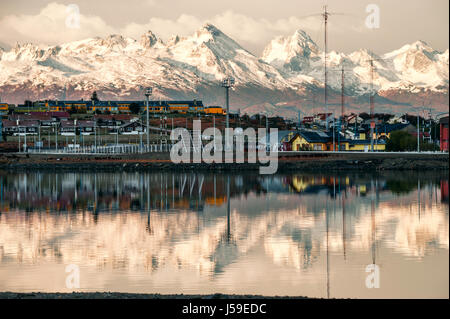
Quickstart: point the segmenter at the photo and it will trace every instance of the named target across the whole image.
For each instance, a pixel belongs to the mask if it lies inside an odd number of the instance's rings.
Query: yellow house
[[[289,142],[291,146],[291,150],[294,151],[308,150],[315,151],[327,151],[327,145],[329,138],[325,133],[312,131],[301,131],[294,135],[292,139]]]
[[[203,109],[206,114],[214,114],[225,115],[226,113],[226,112],[222,107],[218,106],[209,106]]]
[[[6,103],[0,103],[0,112],[5,112],[6,114],[9,110],[9,105]]]
[[[348,141],[349,145],[349,151],[358,151],[367,152],[372,151],[371,146],[371,141],[369,140],[352,140]],[[375,140],[373,150],[376,151],[385,151],[386,149],[386,144],[384,140]]]

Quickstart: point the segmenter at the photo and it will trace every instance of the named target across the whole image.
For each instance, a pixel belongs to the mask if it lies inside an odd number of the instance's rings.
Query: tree
[[[386,150],[389,151],[397,152],[408,151],[413,151],[417,149],[417,138],[407,132],[403,131],[396,131],[391,133],[390,137],[387,142],[386,146]]]
[[[75,107],[71,107],[66,111],[71,115],[76,114],[78,112],[76,108]]]
[[[98,92],[94,91],[91,97],[91,100],[97,102],[99,101],[97,94],[97,93]]]
[[[141,109],[141,107],[139,103],[134,103],[134,102],[129,105],[130,112],[134,114],[139,114]]]

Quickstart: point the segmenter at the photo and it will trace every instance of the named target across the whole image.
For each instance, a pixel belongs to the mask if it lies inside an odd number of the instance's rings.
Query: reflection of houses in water
[[[2,184],[1,199],[2,211],[6,211],[13,207],[27,211],[90,211],[96,214],[103,211],[118,212],[126,210],[139,211],[157,210],[155,211],[182,210],[203,211],[205,205],[214,206],[222,206],[227,202],[226,183],[226,177],[222,175],[182,174],[155,173],[147,174],[124,173],[118,174],[99,173],[95,174],[81,174],[69,173],[63,174],[39,173],[31,174],[0,175],[0,180]],[[250,192],[257,183],[244,183],[242,176],[231,177],[230,186],[230,196]]]
[[[108,173],[86,174],[75,173],[53,174],[39,173],[6,175],[0,175],[2,189],[0,206],[2,211],[18,208],[27,211],[90,211],[97,214],[104,211],[117,212],[128,210],[145,212],[149,210],[157,211],[180,210],[203,211],[206,206],[221,206],[226,204],[228,196],[226,191],[227,175],[183,173],[176,174],[166,173]],[[409,192],[417,188],[417,181],[385,181],[378,179],[374,183],[357,176],[331,176],[307,174],[263,176],[251,174],[230,175],[230,197],[246,196],[251,193],[256,195],[271,193],[326,194],[330,196],[349,191],[362,198],[373,191],[376,184],[376,191],[391,191],[401,193]],[[448,179],[441,182],[442,201],[448,201]]]
[[[440,184],[441,194],[441,201],[445,203],[449,203],[449,180],[441,180]]]
[[[290,190],[297,193],[308,194],[326,194],[331,195],[336,194],[350,185],[350,181],[348,177],[346,177],[342,180],[333,176],[307,175],[295,175],[287,177],[286,181],[289,186]],[[339,183],[339,187],[335,188],[337,183]]]

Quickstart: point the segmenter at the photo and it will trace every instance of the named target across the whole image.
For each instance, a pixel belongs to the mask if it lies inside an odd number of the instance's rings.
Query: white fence
[[[173,144],[153,144],[149,145],[127,144],[121,144],[117,145],[99,146],[75,147],[49,148],[28,148],[26,151],[22,151],[22,153],[55,154],[134,154],[156,152],[170,152]]]

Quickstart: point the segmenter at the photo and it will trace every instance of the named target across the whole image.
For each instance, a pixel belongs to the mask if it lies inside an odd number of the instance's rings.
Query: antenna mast
[[[327,7],[325,4],[324,8],[324,12],[322,15],[324,19],[325,28],[324,51],[325,49],[324,56],[324,86],[324,98],[326,110],[326,130],[328,131],[329,127],[328,120],[328,104],[327,79],[327,47],[328,43],[327,42],[327,23],[329,15],[327,11]]]
[[[344,67],[342,63],[341,78],[341,115],[342,121],[344,121],[345,107],[345,103],[344,90],[345,86],[344,81]]]

